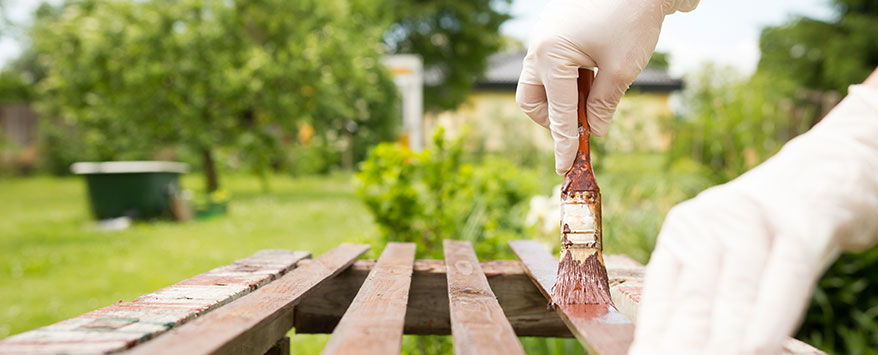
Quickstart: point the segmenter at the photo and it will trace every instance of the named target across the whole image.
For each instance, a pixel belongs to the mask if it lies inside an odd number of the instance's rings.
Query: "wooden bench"
[[[520,260],[478,261],[469,241],[444,241],[445,260],[416,260],[414,243],[388,243],[377,261],[356,259],[370,247],[356,244],[343,244],[313,260],[303,251],[267,250],[140,297],[130,302],[120,302],[61,322],[0,340],[0,354],[98,354],[123,352],[133,354],[289,354],[289,331],[294,327],[297,333],[332,333],[323,354],[380,354],[399,353],[403,334],[451,334],[456,354],[520,354],[524,352],[516,336],[576,337],[589,352],[603,354],[624,354],[631,342],[642,283],[643,266],[624,256],[606,256],[612,294],[618,308],[603,306],[570,306],[547,309],[547,291],[553,285],[558,261],[535,241],[517,241],[509,244]],[[818,350],[791,338],[785,346],[786,354],[821,354]]]

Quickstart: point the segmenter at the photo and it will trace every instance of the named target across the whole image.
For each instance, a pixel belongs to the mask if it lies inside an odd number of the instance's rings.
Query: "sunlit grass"
[[[61,178],[44,177],[0,180],[0,257],[0,338],[65,319],[120,300],[128,300],[264,249],[286,249],[309,250],[318,255],[344,241],[358,241],[374,235],[376,228],[367,212],[354,196],[350,175],[302,178],[271,177],[271,192],[263,192],[258,180],[247,176],[226,176],[223,182],[232,196],[229,215],[217,218],[180,224],[170,222],[138,223],[123,232],[104,232],[96,230],[88,214],[84,182],[77,177]],[[189,176],[184,181],[184,186],[201,186],[198,176]]]

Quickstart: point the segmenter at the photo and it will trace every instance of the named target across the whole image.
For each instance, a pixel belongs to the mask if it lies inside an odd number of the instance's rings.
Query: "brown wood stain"
[[[576,245],[568,240],[567,235],[571,232],[567,223],[562,225],[561,259],[558,271],[557,281],[552,288],[552,304],[614,304],[610,296],[607,274],[602,258],[602,236],[600,191],[595,178],[590,158],[590,135],[587,117],[586,103],[594,78],[594,72],[588,69],[580,68],[577,83],[578,90],[577,117],[579,128],[579,143],[577,153],[572,167],[565,176],[561,190],[562,203],[585,203],[594,215],[595,232],[594,243],[587,245]]]

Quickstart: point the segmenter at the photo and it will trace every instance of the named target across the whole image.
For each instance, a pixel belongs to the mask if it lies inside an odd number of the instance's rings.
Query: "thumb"
[[[620,100],[641,70],[635,68],[615,69],[606,69],[600,68],[596,76],[587,101],[587,110],[589,127],[592,134],[598,136],[603,136],[607,133],[610,122],[612,119]]]

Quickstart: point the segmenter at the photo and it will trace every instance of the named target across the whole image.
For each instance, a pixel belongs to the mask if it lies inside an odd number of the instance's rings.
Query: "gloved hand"
[[[516,101],[525,113],[539,124],[551,130],[555,146],[556,172],[561,176],[571,168],[578,143],[576,111],[577,86],[576,81],[578,67],[599,67],[587,104],[589,125],[593,135],[602,136],[607,132],[609,123],[622,96],[649,60],[655,48],[664,15],[678,11],[690,11],[698,4],[697,0],[556,0],[548,3],[531,36],[516,94]]]
[[[785,337],[793,332],[800,319],[818,277],[840,251],[859,249],[875,244],[878,235],[878,70],[869,80],[875,86],[862,85],[852,86],[848,97],[810,131],[791,141],[775,156],[732,182],[712,188],[673,208],[667,215],[646,273],[643,298],[638,315],[636,335],[630,354],[694,353],[699,354],[778,354]]]

